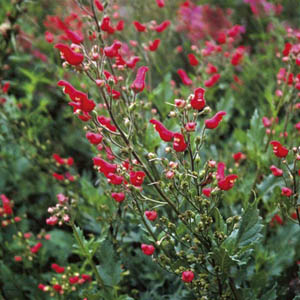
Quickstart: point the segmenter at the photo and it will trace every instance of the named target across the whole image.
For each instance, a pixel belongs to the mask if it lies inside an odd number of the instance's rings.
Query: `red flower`
[[[42,244],[43,243],[39,242],[37,244],[30,248],[31,253],[37,253],[42,246]]]
[[[166,20],[164,21],[160,24],[154,27],[154,30],[159,33],[164,31],[171,23],[169,20]]]
[[[43,284],[39,284],[38,287],[40,290],[44,291],[44,290],[46,286]]]
[[[52,286],[55,291],[57,292],[61,292],[62,290],[62,286],[59,284],[55,284]]]
[[[283,225],[283,221],[281,217],[277,214],[275,214],[271,221],[271,225],[275,226],[274,225],[275,222],[279,224],[279,225]]]
[[[206,197],[210,197],[212,189],[213,188],[203,188],[202,191],[202,195],[203,193]]]
[[[221,111],[217,113],[216,114],[216,115],[210,119],[206,120],[205,119],[205,124],[206,128],[211,129],[215,129],[219,124],[222,120],[223,116],[227,115],[225,111]]]
[[[211,87],[215,85],[218,81],[220,77],[220,74],[216,74],[212,75],[209,79],[204,82],[205,87]]]
[[[111,119],[104,116],[98,116],[97,119],[101,125],[105,126],[108,129],[113,132],[116,132],[117,130],[117,128],[113,125],[111,123]]]
[[[64,175],[56,173],[55,171],[52,175],[54,178],[60,181],[64,180]]]
[[[81,33],[79,33],[72,31],[68,29],[66,29],[65,32],[68,38],[72,43],[76,44],[80,44],[82,43],[84,39]]]
[[[213,65],[210,63],[208,63],[206,69],[206,73],[208,74],[212,74],[218,72],[218,71],[217,67]]]
[[[122,31],[124,28],[124,20],[120,20],[117,24],[115,28],[117,31]]]
[[[180,133],[175,133],[173,137],[173,149],[177,152],[181,152],[185,151],[186,147],[187,149],[187,144],[185,143],[184,136]]]
[[[160,39],[156,39],[152,42],[151,40],[149,43],[149,50],[152,51],[156,51],[160,43]]]
[[[13,212],[10,201],[4,194],[1,194],[0,196],[2,201],[3,211],[4,209],[4,214],[11,215]]]
[[[142,32],[146,31],[146,27],[145,25],[140,23],[141,22],[135,21],[133,23],[135,27],[138,32]]]
[[[102,22],[100,28],[101,30],[106,32],[110,34],[113,34],[115,30],[110,24],[110,17],[104,17],[102,20]]]
[[[54,35],[50,32],[46,31],[45,34],[45,38],[48,43],[52,43],[54,39]]]
[[[242,45],[241,47],[238,47],[232,56],[231,63],[234,66],[238,65],[242,61],[245,49]]]
[[[192,81],[188,76],[186,73],[183,69],[179,69],[177,72],[177,73],[180,77],[183,83],[183,84],[188,85],[192,85],[193,82]]]
[[[219,44],[225,44],[226,42],[226,33],[222,32],[221,32],[218,34],[217,41]]]
[[[281,143],[277,141],[271,141],[270,143],[273,147],[273,152],[277,157],[282,158],[287,156],[289,151],[288,149],[281,145]]]
[[[55,272],[60,274],[63,273],[64,273],[65,269],[66,268],[62,267],[55,263],[54,262],[51,266],[51,267]]]
[[[185,125],[185,129],[189,132],[191,132],[195,131],[197,124],[196,122],[189,122]]]
[[[127,67],[132,69],[135,68],[136,64],[140,61],[140,58],[138,56],[135,56],[131,57],[127,62],[126,60],[126,65]]]
[[[205,101],[204,97],[205,89],[201,88],[196,88],[194,92],[194,96],[191,101],[191,106],[195,109],[200,111],[201,110],[204,108],[206,104]]]
[[[266,117],[263,117],[262,119],[263,125],[266,129],[267,128],[271,126],[272,125],[272,121]]]
[[[91,281],[92,279],[92,277],[91,276],[86,274],[82,274],[81,276],[84,281]]]
[[[22,257],[20,256],[14,256],[14,260],[17,262],[18,262],[22,261]]]
[[[159,8],[160,7],[161,8],[165,6],[165,4],[164,0],[156,0],[156,2]]]
[[[283,171],[275,166],[273,164],[270,168],[270,169],[272,172],[274,176],[278,176],[279,177],[283,175]]]
[[[117,169],[117,165],[116,164],[112,164],[107,162],[101,158],[99,157],[95,157],[94,159],[93,157],[94,164],[95,166],[99,166],[100,167],[99,171],[103,173],[106,177],[109,173],[115,173]]]
[[[105,9],[104,8],[102,4],[99,0],[96,0],[94,1],[95,5],[100,12],[101,12]]]
[[[285,42],[285,47],[283,51],[282,52],[283,56],[288,56],[291,50],[293,45],[291,43],[287,42],[286,44]]]
[[[118,175],[112,173],[108,173],[106,176],[108,178],[108,182],[115,185],[119,185],[123,183],[124,178],[122,176],[118,176]]]
[[[145,215],[148,220],[152,221],[156,220],[157,216],[157,212],[153,210],[154,211],[145,211]]]
[[[190,65],[195,66],[196,66],[200,63],[199,62],[195,56],[194,54],[188,54],[188,57]]]
[[[69,282],[70,284],[74,284],[78,283],[79,279],[80,279],[79,276],[74,276],[69,278]]]
[[[123,44],[119,41],[117,40],[110,46],[108,46],[104,48],[104,52],[106,56],[112,58],[112,57],[116,57],[119,53],[118,52],[122,45]]]
[[[120,203],[121,202],[123,202],[125,198],[125,194],[122,192],[118,193],[114,193],[114,191],[111,195],[114,200]]]
[[[65,60],[71,65],[79,65],[83,62],[84,58],[84,55],[80,53],[78,53],[74,51],[67,45],[60,43],[59,43],[55,45],[55,48],[59,49],[59,50],[63,55]]]
[[[175,133],[166,129],[162,123],[154,119],[152,119],[151,118],[150,123],[154,125],[154,129],[159,133],[160,137],[163,141],[170,142],[173,138]]]
[[[58,218],[56,216],[52,216],[46,219],[46,224],[52,226],[56,225],[58,222]]]
[[[130,174],[130,183],[133,185],[138,187],[142,185],[145,177],[147,175],[142,171],[131,171]]]
[[[286,187],[282,187],[281,190],[282,191],[281,195],[289,197],[293,194],[292,190]]]
[[[143,66],[139,68],[137,72],[136,78],[132,84],[131,87],[134,91],[136,93],[142,92],[145,87],[145,81],[146,73],[149,69],[148,67],[144,66]]]
[[[184,271],[182,274],[182,281],[187,283],[191,282],[194,278],[194,273],[191,271]]]
[[[241,152],[236,152],[238,153],[233,154],[233,158],[237,164],[240,160],[247,158],[246,157],[246,155]]]
[[[102,142],[103,136],[100,134],[91,132],[87,132],[86,134],[86,138],[88,139],[91,144],[96,145],[97,145]]]
[[[154,253],[155,249],[153,245],[141,244],[141,248],[144,254],[150,256]]]
[[[226,191],[230,189],[234,186],[234,182],[238,177],[237,175],[233,174],[226,176],[225,178],[218,181],[218,187],[222,190]]]

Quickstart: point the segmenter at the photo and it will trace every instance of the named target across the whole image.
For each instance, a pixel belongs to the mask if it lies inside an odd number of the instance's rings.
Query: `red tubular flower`
[[[206,104],[205,101],[204,97],[205,89],[201,88],[196,88],[194,92],[194,96],[191,101],[191,104],[192,108],[193,108],[200,111],[201,110],[205,107]]]
[[[219,162],[217,166],[217,170],[216,179],[219,181],[223,179],[224,179],[225,175],[225,171],[226,167],[225,163],[221,162]]]
[[[64,175],[56,173],[55,171],[52,175],[54,178],[60,181],[64,180]]]
[[[156,0],[156,2],[159,8],[160,7],[161,8],[165,6],[165,1],[163,0]]]
[[[217,41],[219,44],[225,44],[226,42],[226,33],[222,32],[221,32],[218,34]]]
[[[115,28],[117,31],[122,31],[124,28],[124,23],[125,25],[124,20],[120,20],[117,24]]]
[[[283,225],[283,221],[281,217],[277,214],[275,214],[271,221],[271,225],[274,226],[275,224],[273,223],[276,223],[280,225]]]
[[[133,89],[135,93],[138,93],[143,91],[145,87],[145,81],[146,73],[149,69],[148,67],[144,66],[143,66],[139,68],[137,72],[136,78],[133,82],[131,86],[131,89]]]
[[[4,209],[4,214],[11,215],[13,212],[10,201],[4,194],[1,194],[0,196],[2,201],[3,211]]]
[[[59,43],[55,45],[55,48],[59,49],[59,50],[63,55],[65,60],[71,65],[79,65],[83,62],[84,58],[84,55],[80,53],[78,53],[74,51],[67,45],[60,43]]]
[[[54,153],[52,156],[53,158],[57,163],[62,165],[63,163],[64,165],[64,159],[59,156],[58,154]]]
[[[283,51],[282,52],[283,56],[288,56],[292,48],[292,44],[288,42],[286,44],[285,42],[285,47]]]
[[[186,104],[186,101],[182,99],[175,99],[174,101],[176,106],[179,108],[184,108]]]
[[[186,142],[185,144],[184,136],[180,133],[175,133],[173,137],[173,149],[177,152],[182,152],[186,150],[187,146]]]
[[[150,256],[154,253],[155,249],[153,245],[141,244],[141,248],[144,254]]]
[[[92,277],[91,276],[86,274],[82,274],[81,276],[84,281],[91,281],[92,279]]]
[[[72,166],[74,162],[74,159],[72,157],[68,157],[70,158],[67,158],[67,163],[66,161],[67,165]]]
[[[65,269],[64,267],[57,265],[59,264],[53,263],[51,266],[51,267],[56,273],[60,273],[58,274],[64,273]]]
[[[45,34],[45,38],[48,43],[53,43],[54,39],[54,35],[50,32],[46,31]]]
[[[125,198],[125,194],[123,192],[117,193],[113,192],[111,195],[114,200],[120,203],[121,202],[123,202]]]
[[[262,119],[263,125],[266,129],[267,128],[271,126],[272,124],[271,120],[266,117],[263,117]]]
[[[104,17],[102,20],[102,22],[100,28],[101,30],[106,32],[110,34],[113,34],[115,30],[110,24],[110,17],[106,16],[108,17]]]
[[[183,83],[183,84],[188,85],[192,85],[193,82],[192,81],[188,76],[186,73],[183,69],[179,69],[177,72],[177,73],[180,77]]]
[[[44,290],[46,286],[43,284],[39,284],[38,287],[40,290],[44,291]]]
[[[68,38],[72,43],[77,44],[78,44],[78,45],[82,43],[84,39],[82,34],[80,33],[75,32],[68,29],[66,30],[65,31],[65,32]]]
[[[86,134],[86,138],[88,139],[91,144],[96,145],[97,145],[102,142],[103,136],[100,134],[91,132],[87,132]]]
[[[122,44],[120,41],[116,40],[111,46],[108,46],[104,48],[104,52],[106,56],[112,58],[112,57],[116,57],[118,54],[119,49],[121,48]]]
[[[104,116],[98,116],[97,119],[101,125],[105,126],[105,127],[111,131],[116,132],[117,130],[117,128],[113,125],[111,123],[111,119]]]
[[[246,155],[241,152],[238,152],[233,154],[233,158],[237,164],[240,160],[247,158],[246,157]]]
[[[292,190],[286,187],[282,187],[281,190],[281,195],[288,197],[289,197],[293,194]]]
[[[189,122],[185,125],[185,129],[189,132],[194,132],[196,128],[197,124],[196,122]]]
[[[211,87],[215,85],[218,81],[220,77],[220,74],[217,73],[217,74],[212,75],[209,79],[204,82],[205,87]]]
[[[160,43],[160,39],[156,39],[152,42],[151,40],[149,43],[149,50],[153,52],[154,51],[156,51]]]
[[[213,65],[210,63],[208,63],[206,69],[206,73],[209,74],[217,73],[218,71],[217,67]]]
[[[294,124],[296,125],[294,126],[296,130],[297,129],[300,133],[300,122],[296,123],[298,124]]]
[[[241,47],[238,47],[232,56],[231,63],[234,66],[236,66],[242,62],[240,61],[242,61],[245,49],[242,45]]]
[[[99,171],[103,173],[106,176],[111,173],[115,173],[117,170],[117,166],[116,164],[112,164],[107,162],[101,158],[99,157],[94,157],[93,159],[94,165],[100,167]]]
[[[79,276],[72,276],[74,277],[69,277],[69,282],[70,284],[74,284],[78,283],[78,282],[80,278]]]
[[[52,286],[55,291],[57,292],[61,292],[62,290],[62,286],[59,284],[55,284]]]
[[[101,0],[94,0],[95,5],[100,12],[101,12],[105,9],[104,8],[101,2],[99,1]]]
[[[108,182],[115,185],[119,185],[123,183],[124,178],[122,176],[118,176],[118,175],[112,173],[108,173],[106,176],[108,178]]]
[[[203,188],[202,190],[202,194],[206,196],[206,197],[210,197],[212,189],[213,188]]]
[[[152,119],[151,118],[150,123],[154,125],[154,129],[158,132],[160,137],[163,141],[170,142],[173,138],[175,133],[166,129],[162,123],[154,119]]]
[[[160,24],[154,27],[154,30],[159,33],[160,33],[167,29],[167,27],[172,23],[168,20],[163,21],[161,24]]]
[[[194,278],[194,273],[191,271],[184,271],[182,274],[182,281],[187,283],[191,282]]]
[[[127,62],[126,60],[126,65],[127,67],[132,69],[135,68],[136,64],[140,61],[140,58],[138,56],[135,56],[131,57]]]
[[[216,115],[210,119],[206,120],[205,119],[205,124],[206,128],[211,129],[215,129],[219,124],[222,120],[223,116],[227,115],[225,111],[221,111],[217,113],[216,114]]]
[[[283,175],[283,170],[282,170],[278,168],[274,165],[273,164],[270,168],[271,172],[272,170],[273,175],[279,177]]]
[[[56,225],[58,222],[59,221],[57,217],[56,216],[52,216],[46,219],[46,224],[52,226]]]
[[[151,221],[155,221],[157,217],[157,212],[153,210],[154,211],[145,211],[145,215],[148,220]]]
[[[135,21],[133,23],[135,27],[138,32],[142,32],[146,31],[146,25],[139,23],[141,22]]]
[[[131,171],[130,174],[130,183],[135,186],[138,187],[139,187],[143,184],[144,180],[144,179],[146,175],[143,171]]]
[[[277,141],[271,141],[270,143],[273,147],[273,152],[277,157],[282,158],[287,156],[289,151],[288,149],[281,145],[281,143]]]
[[[39,242],[37,244],[30,248],[31,253],[37,253],[42,246],[42,244],[43,243]]]
[[[238,177],[237,175],[233,174],[226,176],[225,178],[219,181],[218,182],[218,187],[222,190],[226,191],[230,189],[234,186],[234,182]]]
[[[195,55],[191,53],[192,54],[188,54],[188,57],[190,65],[195,66],[196,66],[200,63],[199,62],[195,56]]]

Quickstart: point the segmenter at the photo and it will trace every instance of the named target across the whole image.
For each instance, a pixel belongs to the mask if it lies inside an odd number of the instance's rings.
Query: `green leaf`
[[[220,213],[219,209],[215,207],[214,209],[213,207],[212,214],[215,220],[216,228],[219,231],[226,233],[227,231],[227,227],[225,223],[221,214]]]

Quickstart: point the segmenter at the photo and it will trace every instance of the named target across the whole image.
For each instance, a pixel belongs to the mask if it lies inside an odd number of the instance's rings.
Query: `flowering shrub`
[[[18,280],[0,281],[3,298],[56,299],[269,299],[299,299],[298,261],[300,255],[298,233],[300,221],[298,197],[298,186],[300,151],[297,142],[299,131],[298,109],[299,85],[299,31],[293,24],[284,23],[285,6],[264,1],[245,1],[230,9],[210,4],[199,5],[191,1],[150,0],[132,3],[95,0],[87,1],[65,1],[63,12],[60,1],[50,4],[55,15],[44,15],[44,33],[31,40],[35,30],[28,30],[26,17],[15,30],[21,55],[8,48],[13,47],[14,40],[8,27],[19,15],[1,26],[5,49],[2,60],[7,64],[1,83],[1,152],[4,182],[1,186],[1,241],[5,246],[1,253],[0,278],[12,278],[19,273]],[[44,12],[34,5],[29,7],[29,13],[41,17]],[[24,1],[18,1],[18,8],[7,2],[7,10],[21,9]],[[239,6],[246,12],[239,15]]]

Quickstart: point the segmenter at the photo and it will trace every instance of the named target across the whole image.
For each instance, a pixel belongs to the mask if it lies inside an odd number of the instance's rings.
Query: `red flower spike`
[[[60,266],[57,264],[53,263],[51,266],[51,267],[55,272],[60,274],[63,273],[64,273],[65,269],[65,268]]]
[[[155,221],[157,217],[157,212],[153,210],[154,211],[145,211],[145,215],[148,220],[151,221]]]
[[[91,144],[96,145],[97,145],[102,142],[103,136],[100,134],[91,132],[87,132],[86,134],[86,138],[88,139]]]
[[[218,81],[220,77],[220,74],[216,74],[212,75],[209,79],[204,82],[205,87],[211,87],[215,85]]]
[[[223,116],[227,115],[225,111],[221,111],[217,113],[216,114],[216,115],[210,119],[206,120],[205,119],[205,124],[206,128],[211,129],[215,129],[219,124],[222,120]]]
[[[194,92],[194,96],[191,101],[191,107],[195,109],[201,111],[205,106],[206,105],[204,97],[205,89],[201,88],[196,88]]]
[[[77,44],[78,44],[78,45],[82,43],[84,39],[82,34],[80,33],[75,32],[68,29],[66,30],[65,31],[65,32],[68,38],[72,43]]]
[[[234,182],[238,177],[237,175],[233,174],[227,176],[226,177],[218,182],[218,187],[222,190],[226,191],[230,189],[234,186]]]
[[[122,176],[118,176],[118,175],[112,173],[108,173],[106,176],[108,178],[108,182],[115,185],[119,185],[123,183],[124,178]]]
[[[292,190],[286,187],[282,187],[281,190],[281,195],[288,197],[289,197],[293,194]]]
[[[187,146],[186,142],[185,144],[184,136],[180,133],[175,133],[173,137],[173,149],[177,152],[182,152],[186,150]]]
[[[191,282],[194,278],[194,273],[191,271],[184,271],[182,274],[182,281],[187,283]]]
[[[126,60],[126,65],[127,67],[132,69],[135,68],[136,64],[140,61],[140,58],[138,56],[135,56],[131,57],[127,62]]]
[[[212,189],[213,188],[203,188],[202,190],[202,194],[206,196],[206,197],[210,197]]]
[[[49,43],[53,43],[54,39],[54,35],[50,32],[46,31],[48,32],[45,32],[45,40]]]
[[[188,85],[192,85],[193,82],[192,81],[188,76],[186,73],[183,69],[179,69],[177,72],[177,73],[180,77],[183,83],[183,84]]]
[[[2,202],[2,203],[4,214],[11,215],[13,212],[10,201],[4,194],[2,194],[0,195]]]
[[[163,21],[161,24],[160,24],[154,27],[154,30],[159,33],[160,33],[167,29],[167,27],[172,23],[168,20]]]
[[[99,171],[103,173],[106,177],[108,174],[115,173],[117,170],[117,166],[116,164],[112,164],[107,162],[101,158],[99,157],[94,157],[93,159],[94,165],[100,167]]]
[[[280,169],[273,165],[270,167],[271,172],[272,170],[273,175],[279,177],[283,175],[283,170]]]
[[[165,0],[156,0],[156,2],[159,8],[160,7],[161,8],[165,6]]]
[[[153,52],[154,51],[156,51],[160,43],[160,39],[155,39],[152,43],[150,40],[149,45],[149,50]]]
[[[170,142],[173,138],[175,133],[166,129],[162,123],[154,119],[152,119],[151,118],[150,123],[154,125],[154,129],[158,132],[161,139],[166,142]]]
[[[39,241],[36,245],[30,248],[31,253],[37,253],[42,246],[42,243],[40,242]]]
[[[144,254],[150,256],[154,253],[155,249],[153,245],[141,244],[141,248]]]
[[[74,51],[67,45],[60,43],[59,43],[55,45],[55,48],[59,49],[59,50],[63,55],[65,60],[71,65],[79,65],[83,62],[84,58],[84,55],[80,53],[78,53]]]
[[[135,21],[133,23],[135,27],[138,32],[142,32],[146,31],[146,27],[145,25],[140,23],[141,22]]]
[[[282,52],[283,56],[288,56],[292,48],[292,44],[288,42],[289,43],[285,43],[285,47],[283,51]]]
[[[101,0],[94,0],[95,5],[100,12],[102,12],[104,9],[104,7],[100,1]]]
[[[289,151],[288,149],[281,145],[281,143],[277,141],[271,141],[270,143],[273,147],[273,152],[277,157],[282,158],[287,156]]]
[[[138,93],[143,91],[145,87],[145,81],[146,73],[149,69],[148,67],[144,66],[143,66],[139,68],[137,72],[136,78],[132,84],[131,87],[131,89],[133,89],[135,93]]]
[[[120,203],[124,201],[125,197],[125,194],[123,192],[117,193],[113,192],[111,195],[112,197],[115,201]]]
[[[130,183],[135,186],[138,187],[139,187],[143,184],[144,180],[144,179],[146,175],[143,171],[135,171],[137,172],[131,171],[130,174]]]
[[[199,62],[195,56],[194,54],[188,54],[188,56],[189,62],[191,66],[196,66],[200,63]]]
[[[121,48],[122,44],[120,41],[116,40],[111,46],[108,46],[104,48],[104,52],[106,56],[112,58],[112,57],[116,57],[118,54],[119,49]]]

